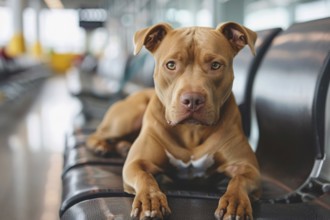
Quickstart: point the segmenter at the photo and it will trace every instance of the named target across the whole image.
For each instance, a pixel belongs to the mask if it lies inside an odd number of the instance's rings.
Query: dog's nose
[[[181,104],[187,109],[193,111],[197,111],[204,106],[205,101],[205,97],[202,94],[194,92],[185,92],[187,93],[183,93],[180,98]]]

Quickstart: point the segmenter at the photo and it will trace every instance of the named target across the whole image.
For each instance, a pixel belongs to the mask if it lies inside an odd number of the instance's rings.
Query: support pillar
[[[13,35],[6,49],[7,53],[12,56],[18,56],[24,54],[26,50],[24,37],[23,32],[23,10],[24,0],[9,0],[9,5],[12,11],[12,15]]]
[[[40,0],[34,0],[33,5],[33,7],[35,11],[35,15],[36,35],[35,35],[36,37],[35,41],[32,46],[32,56],[38,59],[41,59],[43,54],[43,51],[42,46],[40,40],[40,18],[41,4]]]

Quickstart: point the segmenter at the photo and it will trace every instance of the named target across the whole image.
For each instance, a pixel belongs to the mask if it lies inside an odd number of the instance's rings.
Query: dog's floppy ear
[[[160,43],[168,32],[169,31],[173,29],[169,24],[165,23],[162,23],[146,28],[136,32],[134,36],[134,55],[138,54],[144,45],[150,52],[154,52],[156,50]]]
[[[247,43],[253,55],[255,55],[255,49],[254,45],[257,38],[257,34],[253,31],[237,23],[233,22],[225,22],[227,23],[222,23],[217,26],[216,30],[220,31],[229,41],[231,45],[235,51],[236,55]]]

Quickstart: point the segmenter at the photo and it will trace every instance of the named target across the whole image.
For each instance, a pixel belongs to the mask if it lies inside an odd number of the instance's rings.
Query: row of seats
[[[259,38],[257,42],[257,56],[252,57],[246,49],[239,53],[234,62],[235,82],[233,90],[242,114],[244,129],[259,160],[262,176],[263,195],[260,201],[253,203],[254,215],[255,219],[329,219],[330,213],[330,70],[330,18],[294,24],[285,30],[273,29],[258,32]],[[123,191],[121,172],[124,160],[116,157],[101,157],[93,155],[85,147],[85,139],[92,130],[86,129],[80,129],[67,137],[62,178],[63,184],[62,204],[60,210],[61,220],[86,219],[129,219],[133,197]],[[199,187],[188,187],[189,183],[182,183],[163,189],[167,195],[172,212],[170,219],[214,219],[213,213],[226,186],[222,184],[215,184],[211,181]]]
[[[30,105],[46,79],[51,75],[51,71],[45,65],[26,57],[11,58],[6,56],[4,52],[0,50],[0,129],[4,132],[9,132],[14,126],[14,122],[19,120],[16,118],[22,116],[26,107]]]
[[[82,115],[87,122],[94,121],[100,121],[103,117],[109,105],[144,87],[153,87],[153,80],[152,75],[154,64],[153,59],[144,49],[138,56],[130,55],[126,58],[121,58],[125,60],[125,66],[121,67],[124,62],[120,62],[116,59],[112,60],[105,59],[93,65],[100,68],[85,68],[86,65],[91,65],[91,55],[86,56],[82,64],[79,68],[80,78],[80,82],[82,89],[74,94],[81,102],[83,107],[82,111]],[[108,84],[112,89],[106,95],[106,92],[99,91],[98,85],[94,85],[90,82],[95,81],[95,77],[104,84]],[[106,67],[111,69],[116,66],[115,70],[106,72],[103,63],[110,63],[110,66]]]

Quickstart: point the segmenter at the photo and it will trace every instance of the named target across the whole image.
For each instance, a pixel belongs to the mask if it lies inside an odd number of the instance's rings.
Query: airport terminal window
[[[245,9],[245,19],[244,23],[249,27],[255,30],[259,30],[274,27],[278,27],[287,28],[291,24],[296,22],[300,22],[312,20],[330,16],[330,0],[308,1],[277,1],[270,1],[260,0],[258,1],[246,1],[247,3]]]
[[[51,10],[45,9],[41,11],[40,27],[41,31],[41,42],[46,50],[56,50],[60,52],[83,52],[85,49],[85,33],[78,25],[78,15],[76,10]],[[0,46],[5,46],[9,41],[13,32],[12,27],[11,9],[4,7],[0,7]],[[23,24],[25,40],[28,46],[34,43],[36,39],[35,11],[31,8],[24,9],[24,20]]]
[[[2,47],[7,44],[8,40],[9,39],[10,39],[12,31],[11,22],[11,18],[10,11],[8,8],[4,7],[0,7],[0,34],[0,47]]]
[[[198,11],[196,19],[196,24],[199,26],[207,26],[211,27],[213,25],[212,22],[212,14],[210,10],[204,9],[202,9]]]
[[[269,28],[274,27],[281,27],[285,28],[289,26],[289,15],[286,9],[284,8],[275,8],[273,9],[266,9],[258,11],[256,11],[247,15],[245,19],[245,25],[254,30],[260,30]]]
[[[59,52],[83,52],[85,48],[85,36],[84,32],[78,25],[78,14],[76,10],[67,10],[43,10],[41,14],[41,29],[43,30],[41,33],[41,40],[45,47],[51,49],[55,49]]]
[[[305,21],[312,20],[325,17],[329,17],[330,15],[330,2],[329,0],[327,1],[321,1],[309,2],[298,5],[297,5],[295,13],[295,19],[297,22],[301,22]]]
[[[26,8],[23,15],[24,26],[23,24],[25,40],[28,45],[31,45],[36,42],[35,41],[37,36],[36,29],[36,11],[31,8]]]

